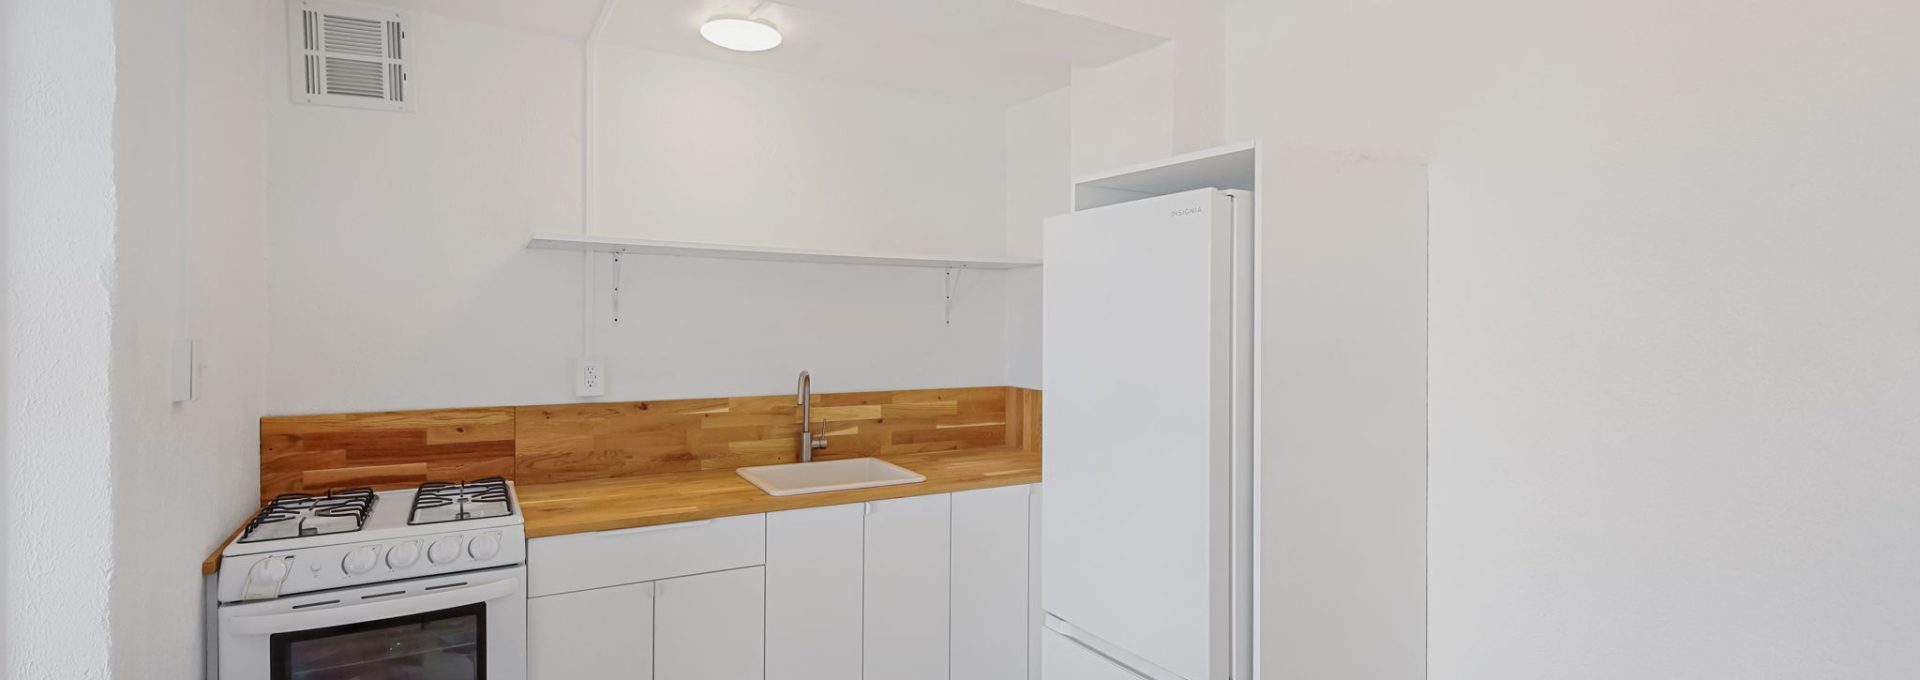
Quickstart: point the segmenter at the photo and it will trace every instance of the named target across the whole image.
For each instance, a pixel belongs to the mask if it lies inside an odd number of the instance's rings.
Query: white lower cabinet
[[[756,567],[531,598],[528,603],[529,679],[534,680],[612,679],[617,680],[758,680],[764,670],[764,568]]]
[[[1017,486],[797,510],[660,527],[536,539],[529,546],[529,570],[545,579],[528,600],[530,680],[1018,680],[1027,679],[1040,650],[1033,648],[1033,486]]]
[[[1029,487],[1020,485],[952,494],[951,680],[1001,680],[1025,678],[1028,672],[1030,625],[1033,610],[1030,598]]]
[[[951,496],[943,494],[869,502],[865,525],[865,667],[864,680],[939,680],[949,677],[949,601]]]
[[[863,666],[864,503],[768,513],[767,524],[767,680],[860,680]]]
[[[764,669],[764,514],[542,538],[529,540],[528,661],[530,680],[760,680]]]
[[[663,580],[655,583],[654,612],[654,679],[659,680],[758,680],[764,676],[764,608],[765,568],[753,567]]]
[[[572,678],[603,678],[611,680],[647,680],[653,677],[654,625],[654,583],[638,583],[529,599],[527,609],[529,676],[532,680],[564,680]]]

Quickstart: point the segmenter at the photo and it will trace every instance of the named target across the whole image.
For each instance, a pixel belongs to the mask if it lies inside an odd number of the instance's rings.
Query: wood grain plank
[[[798,459],[799,410],[791,394],[707,399],[517,407],[516,478],[526,483],[547,483],[793,462]],[[829,439],[828,448],[816,452],[817,458],[830,459],[887,453],[949,451],[1008,447],[1014,440],[1006,434],[1010,402],[1008,387],[967,388],[816,394],[812,411],[814,430]]]
[[[847,491],[777,497],[766,495],[730,470],[719,469],[694,472],[546,484],[520,484],[518,488],[528,537],[537,537],[620,529],[810,507],[815,507],[1040,482],[1041,458],[1036,452],[993,450],[985,451],[922,453],[886,456],[889,461],[928,477],[923,483]]]
[[[469,408],[409,411],[266,417],[260,420],[261,497],[263,501],[283,493],[315,493],[352,486],[371,486],[377,489],[408,487],[430,479],[455,481],[495,475],[514,476],[516,419],[512,408]]]
[[[423,462],[400,464],[318,469],[303,471],[301,482],[305,488],[327,490],[379,486],[415,486],[430,480],[430,466]]]

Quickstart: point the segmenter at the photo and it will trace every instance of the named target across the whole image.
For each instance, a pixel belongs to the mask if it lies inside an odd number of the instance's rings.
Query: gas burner
[[[505,479],[496,476],[478,480],[459,483],[431,482],[423,483],[416,491],[408,521],[409,525],[433,524],[483,518],[514,515],[508,483]]]
[[[297,493],[279,495],[264,507],[249,521],[238,542],[243,543],[355,532],[364,527],[378,497],[368,487],[328,492],[324,495]]]

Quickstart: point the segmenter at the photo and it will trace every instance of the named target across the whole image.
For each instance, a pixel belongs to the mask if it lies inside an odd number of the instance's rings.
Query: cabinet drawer
[[[535,597],[765,564],[765,515],[757,514],[676,524],[539,538],[528,541],[529,595]]]

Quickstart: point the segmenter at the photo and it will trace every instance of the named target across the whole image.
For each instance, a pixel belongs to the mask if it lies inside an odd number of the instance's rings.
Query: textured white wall
[[[11,409],[7,396],[10,389],[8,351],[12,325],[7,311],[8,295],[0,294],[0,495],[12,492],[8,483],[12,452],[4,435]],[[9,238],[9,166],[12,155],[6,151],[8,145],[5,141],[11,133],[10,126],[0,122],[0,284],[11,285],[6,245]],[[7,622],[9,592],[12,582],[8,577],[8,564],[4,555],[13,548],[10,538],[9,521],[6,512],[0,512],[0,624]],[[0,49],[0,110],[11,111],[10,58],[8,50]],[[10,668],[7,635],[0,633],[0,673]],[[11,12],[0,4],[0,37],[6,37]],[[10,506],[0,504],[0,511],[12,510]]]
[[[197,565],[256,505],[258,418],[261,412],[267,317],[265,232],[266,180],[266,106],[261,97],[266,69],[285,63],[266,54],[259,30],[270,19],[281,19],[281,4],[242,0],[192,0],[175,4],[122,0],[115,5],[119,54],[115,149],[120,223],[115,265],[119,281],[114,298],[113,425],[116,572],[112,601],[116,677],[194,678],[202,672],[201,579]],[[171,399],[174,340],[189,337],[200,341],[200,400],[176,404]]]
[[[1920,673],[1920,652],[1912,643],[1920,602],[1920,463],[1912,454],[1920,368],[1913,291],[1920,290],[1920,247],[1912,227],[1920,103],[1911,75],[1920,65],[1920,5],[1874,0],[1827,2],[1425,3],[1407,0],[1236,4],[1230,11],[1230,127],[1297,141],[1430,159],[1432,206],[1430,677],[1449,680],[1544,678],[1906,678]]]
[[[569,364],[582,350],[582,255],[523,248],[530,232],[577,230],[580,221],[581,46],[565,41],[420,13],[416,40],[418,112],[393,114],[288,104],[284,72],[270,73],[273,313],[268,413],[294,413],[574,401]],[[625,258],[621,325],[610,328],[610,261],[603,255],[595,265],[593,351],[608,358],[609,399],[644,399],[789,392],[798,369],[813,369],[820,391],[1003,384],[1006,318],[1000,272],[970,271],[963,276],[951,327],[944,324],[942,270],[719,261],[684,258]],[[981,190],[986,213],[980,228],[996,251],[1005,247],[1001,183]],[[723,214],[753,204],[756,188],[747,186],[712,208]],[[995,111],[988,156],[1002,163],[1001,116]],[[827,166],[803,170],[831,176]]]
[[[113,242],[116,216],[113,140],[115,35],[111,3],[106,0],[9,0],[0,10],[5,13],[6,89],[4,110],[5,198],[5,431],[0,513],[9,519],[0,553],[0,582],[6,591],[0,626],[7,678],[99,678],[110,674],[109,585],[115,573],[110,477],[110,296],[115,285]]]

